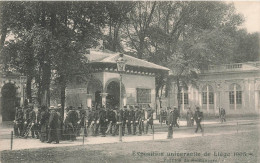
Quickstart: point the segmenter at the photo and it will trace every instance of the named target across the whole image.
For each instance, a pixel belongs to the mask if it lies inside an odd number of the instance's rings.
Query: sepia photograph
[[[45,1],[10,1],[0,0],[0,162],[5,163],[29,162],[58,163],[180,163],[260,163],[260,58],[260,1],[188,1],[184,0],[160,1]]]

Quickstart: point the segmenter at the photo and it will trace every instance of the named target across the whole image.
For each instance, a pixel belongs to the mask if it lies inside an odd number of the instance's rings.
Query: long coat
[[[174,121],[174,115],[173,111],[170,111],[167,115],[167,121],[168,125],[173,125]]]

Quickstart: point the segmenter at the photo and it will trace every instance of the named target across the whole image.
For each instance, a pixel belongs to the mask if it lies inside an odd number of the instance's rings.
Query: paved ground
[[[258,123],[259,121],[258,119],[248,120],[230,121],[222,124],[217,121],[205,121],[203,122],[205,129],[205,133],[200,133],[194,134],[194,127],[186,127],[186,121],[180,121],[181,126],[178,130],[176,127],[174,133],[173,138],[188,138],[205,136],[220,135],[233,134],[237,132],[237,130],[240,132],[249,132],[244,130],[240,126],[252,123]],[[76,146],[83,145],[83,137],[78,137],[76,141],[72,142],[68,141],[61,141],[60,144],[54,144],[42,143],[37,139],[27,138],[29,139],[17,138],[13,138],[13,150],[29,149],[40,148],[59,147],[70,146]],[[155,122],[155,133],[154,135],[150,133],[146,135],[139,136],[127,135],[123,137],[122,142],[136,142],[154,140],[165,140],[167,136],[167,128],[164,123],[162,127],[157,120]],[[0,151],[6,150],[10,150],[11,146],[10,134],[13,129],[9,126],[2,126],[0,129],[1,130],[0,137]],[[119,143],[119,137],[114,137],[110,136],[104,137],[93,137],[91,136],[84,139],[84,145],[93,144]],[[219,132],[214,131],[216,130],[211,130],[212,128],[216,128],[220,128],[225,127],[229,127],[233,130],[224,129],[226,130]]]
[[[174,139],[151,140],[149,136],[147,140],[137,141],[145,136],[136,136],[134,142],[128,142],[124,141],[119,143],[105,143],[81,145],[69,146],[64,146],[55,145],[58,147],[56,148],[51,147],[53,144],[48,148],[27,149],[25,150],[1,151],[1,160],[3,163],[24,162],[38,162],[51,163],[56,162],[67,163],[75,162],[79,163],[90,162],[100,162],[119,163],[123,162],[130,163],[135,162],[139,163],[148,162],[165,162],[169,163],[176,162],[180,163],[187,162],[198,162],[243,163],[247,162],[252,163],[260,162],[259,137],[259,131],[260,124],[256,121],[245,122],[240,122],[238,133],[236,132],[237,128],[231,124],[209,125],[205,125],[205,136],[201,136],[200,134],[193,134],[193,129],[183,127],[175,130]],[[96,142],[104,139],[98,136]],[[186,137],[181,137],[184,135],[191,135]],[[92,142],[90,137],[88,142]],[[105,139],[109,139],[107,136]]]

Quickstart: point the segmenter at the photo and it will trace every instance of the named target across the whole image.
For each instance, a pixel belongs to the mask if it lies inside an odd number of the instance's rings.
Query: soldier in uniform
[[[153,112],[152,108],[148,105],[147,112],[147,118],[146,122],[147,120],[146,127],[146,135],[148,133],[148,129],[150,125],[152,128],[153,124]]]
[[[40,133],[41,131],[40,138],[41,142],[43,142],[47,140],[47,133],[49,118],[49,112],[47,107],[46,106],[42,106],[41,108],[40,123],[39,121],[40,127]]]
[[[23,129],[22,131],[23,125],[23,112],[21,107],[17,107],[16,110],[15,116],[14,127],[14,132],[16,137],[21,136],[22,136]]]
[[[31,132],[32,138],[35,138],[35,134],[37,134],[36,130],[37,132],[37,126],[35,125],[36,123],[36,114],[34,110],[33,111],[33,106],[30,106],[29,119],[29,123],[31,123],[32,127],[31,128]]]
[[[135,115],[135,121],[137,124],[135,125],[138,125],[139,135],[142,135],[143,127],[143,112],[141,108],[139,106],[138,108]]]
[[[116,124],[115,129],[113,133],[113,136],[118,134],[119,130],[119,124],[121,123],[120,120],[122,120],[120,116],[122,116],[121,110],[116,106],[115,108],[116,118]]]
[[[108,119],[107,118],[106,108],[103,106],[100,111],[99,116],[100,114],[100,131],[102,135],[102,137],[105,137],[106,135],[106,131]]]
[[[87,136],[87,133],[86,124],[88,120],[87,121],[88,116],[87,118],[88,115],[87,114],[88,110],[81,109],[80,112],[80,120],[78,122],[78,128],[79,126],[78,130],[80,131],[82,127],[83,128],[84,136]]]
[[[128,112],[128,116],[127,120],[128,122],[127,123],[128,135],[132,134],[131,126],[133,125],[134,119],[134,111],[132,106],[130,106],[127,108]]]
[[[195,131],[196,134],[199,128],[201,129],[201,132],[203,132],[203,130],[200,123],[201,123],[201,122],[203,118],[203,111],[202,113],[199,109],[201,108],[197,107],[196,108],[196,112],[195,110],[194,118],[196,122],[197,127]]]
[[[28,107],[24,107],[23,116],[23,129],[22,136],[24,136],[26,131],[29,124],[29,116],[30,108]]]
[[[98,106],[94,112],[93,116],[94,124],[94,136],[97,136],[99,134],[100,122],[100,110],[101,110],[99,106]]]
[[[116,114],[114,110],[113,111],[112,107],[109,107],[109,110],[107,112],[108,125],[107,129],[106,134],[108,133],[113,134],[113,130],[115,129],[116,123]]]
[[[127,106],[124,106],[123,109],[122,124],[122,134],[124,137],[125,131],[125,127],[128,123],[129,113],[129,109],[128,111]]]
[[[50,111],[50,115],[48,125],[49,130],[48,135],[48,142],[46,143],[52,143],[50,142],[55,141],[57,145],[59,142],[59,124],[60,126],[59,121],[60,117],[55,108],[51,108]]]
[[[94,124],[95,123],[94,120],[94,115],[95,109],[93,106],[90,111],[89,109],[88,119],[87,126],[88,130],[90,130],[92,134],[93,137],[95,135],[95,131]]]
[[[66,125],[67,123],[69,137],[71,141],[77,140],[76,139],[76,132],[77,130],[76,129],[78,120],[79,116],[78,118],[78,114],[75,109],[76,108],[70,107],[70,111],[69,111],[66,119],[67,119]]]
[[[172,109],[169,107],[169,112],[167,114],[167,120],[168,130],[168,134],[167,139],[172,139],[173,137],[173,130],[174,120],[173,116],[174,118],[173,114],[174,114]]]
[[[139,107],[137,106],[135,106],[134,111],[134,116],[133,121],[134,119],[133,124],[133,135],[137,134],[136,133],[136,128],[138,125],[138,119]]]

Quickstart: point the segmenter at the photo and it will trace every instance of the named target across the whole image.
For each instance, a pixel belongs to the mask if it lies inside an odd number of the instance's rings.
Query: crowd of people
[[[173,127],[175,127],[175,126],[179,128],[179,124],[178,121],[180,116],[177,107],[175,107],[172,109],[169,107],[167,107],[167,110],[161,109],[159,122],[160,121],[162,123],[166,123],[168,126],[168,134],[167,138],[170,139],[172,138],[173,131]],[[198,107],[196,107],[196,111],[193,113],[192,109],[189,106],[187,109],[186,119],[187,123],[187,127],[191,127],[194,126],[194,122],[196,122],[196,126],[195,133],[197,133],[199,129],[203,132],[203,129],[201,125],[201,122],[203,118],[203,112],[199,110],[201,109]],[[226,113],[224,108],[219,108],[219,116],[221,123],[226,122],[226,117],[225,119]]]
[[[65,117],[62,119],[61,111],[61,107],[52,107],[48,108],[45,106],[35,109],[33,105],[29,105],[23,108],[17,106],[16,111],[14,125],[14,133],[16,137],[20,137],[27,138],[30,134],[32,138],[40,139],[41,142],[45,142],[50,143],[54,141],[58,144],[60,139],[74,141],[81,133],[85,136],[96,136],[100,135],[103,137],[109,134],[114,136],[119,134],[119,127],[122,126],[122,137],[126,134],[131,135],[142,135],[142,133],[146,134],[153,124],[153,110],[149,105],[146,109],[138,106],[126,106],[121,109],[117,107],[106,107],[104,106],[100,107],[98,106],[90,108],[84,109],[80,107],[76,108],[71,106],[66,109]]]
[[[59,106],[55,108],[43,106],[36,108],[32,105],[28,105],[25,107],[17,107],[16,110],[14,125],[14,133],[16,137],[22,137],[27,138],[30,134],[32,138],[40,139],[40,141],[50,143],[54,141],[58,144],[61,139],[75,141],[77,136],[96,136],[100,135],[104,137],[109,134],[113,136],[119,135],[119,128],[121,127],[122,131],[121,132],[122,136],[126,135],[137,135],[147,134],[149,129],[153,127],[153,110],[149,105],[145,108],[138,106],[125,106],[120,110],[116,105],[115,107],[109,106],[100,106],[84,109],[81,107],[71,107],[66,108],[66,112],[64,118],[61,114],[61,107]],[[180,118],[179,110],[175,106],[172,110],[169,106],[166,110],[161,110],[160,115],[161,124],[165,122],[168,126],[168,138],[171,139],[173,134],[173,127],[179,127],[179,116]],[[195,121],[197,126],[195,132],[199,130],[203,131],[201,124],[200,124],[203,118],[203,112],[201,112],[199,107],[196,107],[194,114],[190,107],[187,110],[186,118],[188,127],[192,127]],[[225,118],[225,109],[221,108],[219,110],[219,116],[222,122],[226,121]]]

